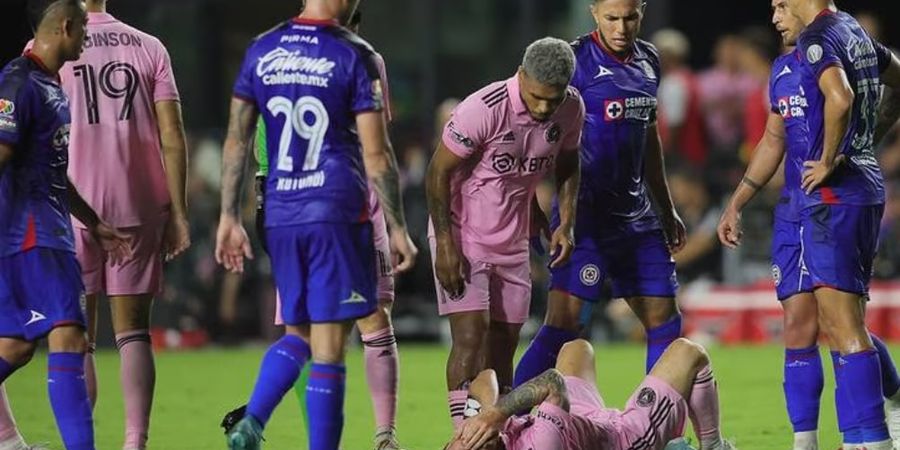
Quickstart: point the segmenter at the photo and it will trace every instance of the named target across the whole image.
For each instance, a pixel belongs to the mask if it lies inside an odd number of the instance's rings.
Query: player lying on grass
[[[606,408],[597,388],[593,346],[585,340],[576,340],[564,345],[558,357],[556,366],[524,384],[498,400],[498,388],[495,372],[483,370],[470,386],[466,420],[445,450],[484,449],[498,450],[533,449],[547,450],[586,449],[663,449],[668,441],[681,435],[688,415],[700,440],[700,450],[735,449],[720,434],[717,384],[713,376],[708,354],[703,347],[682,337],[671,344],[629,400],[624,411]],[[529,416],[515,416],[535,409]]]

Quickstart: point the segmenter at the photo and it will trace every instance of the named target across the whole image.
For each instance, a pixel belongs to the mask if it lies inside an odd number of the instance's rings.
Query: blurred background
[[[745,244],[739,251],[723,251],[714,233],[719,214],[764,129],[770,61],[782,51],[771,23],[768,1],[649,0],[642,35],[660,48],[664,67],[660,103],[670,185],[677,206],[689,229],[689,246],[676,257],[682,289],[680,298],[693,334],[730,342],[763,341],[778,338],[780,319],[770,276],[769,249],[772,213],[782,181],[775,179],[744,214]],[[194,243],[189,253],[168,266],[165,294],[158,300],[154,321],[157,345],[176,348],[270,339],[280,332],[270,325],[275,303],[267,257],[258,257],[243,278],[224,274],[213,259],[214,235],[219,206],[220,158],[232,82],[250,39],[297,13],[299,2],[287,0],[109,0],[111,14],[162,39],[170,51],[181,94],[189,138],[190,162],[189,200]],[[423,178],[437,131],[456,100],[490,82],[513,74],[526,44],[547,34],[570,40],[595,28],[584,0],[363,0],[362,34],[383,54],[388,67],[394,119],[390,130],[402,169],[402,180],[411,230],[422,252],[416,271],[399,278],[395,313],[397,334],[401,339],[439,340],[445,332],[437,315],[427,242]],[[870,314],[886,338],[900,338],[889,313],[893,303],[900,303],[900,288],[889,281],[900,278],[900,145],[895,132],[878,152],[890,191],[882,229],[882,246],[875,269],[874,306],[884,306],[883,312]],[[0,62],[16,57],[30,36],[24,0],[0,0]],[[597,339],[619,340],[639,337],[640,330],[623,302],[612,301],[594,308],[590,333]],[[880,0],[844,0],[838,6],[858,16],[871,35],[889,45],[900,45],[900,28],[883,24],[895,2]],[[544,260],[534,259],[533,329],[543,315],[547,278]],[[549,205],[552,189],[546,187],[540,191],[542,204]],[[253,201],[247,200],[247,224],[252,223]]]

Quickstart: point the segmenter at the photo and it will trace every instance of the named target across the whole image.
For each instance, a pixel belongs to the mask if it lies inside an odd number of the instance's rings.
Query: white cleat
[[[392,429],[388,429],[377,432],[374,441],[374,450],[403,450],[396,438],[395,431]]]

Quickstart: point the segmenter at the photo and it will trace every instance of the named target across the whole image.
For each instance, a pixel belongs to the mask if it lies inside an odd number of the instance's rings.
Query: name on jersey
[[[278,178],[277,183],[276,190],[280,192],[298,191],[313,188],[323,187],[325,183],[325,175],[324,171],[317,171],[302,177],[294,178]]]
[[[781,115],[784,119],[805,117],[805,110],[808,106],[807,98],[801,95],[780,97],[778,100],[778,108]]]
[[[285,35],[280,38],[280,43],[302,43],[314,45],[318,45],[319,41],[318,37],[314,36],[306,35]]]
[[[624,120],[631,120],[650,121],[654,114],[657,107],[657,99],[653,97],[642,97],[644,96],[621,99],[604,100],[604,121],[609,122]]]
[[[112,47],[127,46],[142,47],[142,41],[139,36],[123,32],[104,32],[102,33],[91,33],[86,35],[84,44],[84,48],[87,49],[94,47]]]
[[[517,157],[509,153],[496,153],[491,158],[493,169],[499,174],[506,174],[514,171],[517,172],[527,174],[542,172],[552,168],[556,157],[552,155],[543,157]]]
[[[878,58],[874,46],[870,40],[866,39],[861,39],[854,37],[849,41],[847,48],[847,53],[850,60],[854,62],[854,68],[857,70],[878,66]]]
[[[262,81],[264,85],[282,85],[297,84],[324,88],[328,87],[336,63],[325,57],[314,58],[301,55],[299,50],[292,51],[279,47],[259,58],[256,69],[256,74]]]
[[[539,409],[535,413],[536,418],[547,421],[553,424],[556,428],[562,432],[566,431],[564,423],[561,418],[554,415],[549,414]]]

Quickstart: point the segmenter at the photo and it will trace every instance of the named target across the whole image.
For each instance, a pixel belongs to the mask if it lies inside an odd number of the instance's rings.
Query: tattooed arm
[[[388,135],[383,113],[379,111],[362,112],[356,116],[357,127],[363,150],[363,157],[367,175],[379,198],[390,232],[392,249],[399,258],[399,264],[393,268],[400,274],[412,268],[418,251],[408,234],[400,189],[398,166]]]
[[[221,209],[215,254],[218,262],[233,272],[242,272],[244,257],[253,258],[249,239],[241,222],[240,214],[243,189],[247,166],[248,154],[253,144],[255,126],[259,112],[254,104],[238,98],[232,98],[231,111],[222,164]]]
[[[464,288],[465,264],[459,248],[455,242],[451,230],[451,177],[464,160],[448,149],[444,143],[440,142],[428,167],[425,181],[428,210],[434,230],[436,244],[435,267],[435,273],[442,288],[453,298],[462,295]]]
[[[897,122],[900,117],[900,60],[894,55],[892,55],[891,62],[886,71],[881,74],[881,80],[888,88],[884,97],[881,102],[880,113],[876,123],[874,140],[875,146],[879,145],[884,138]]]

